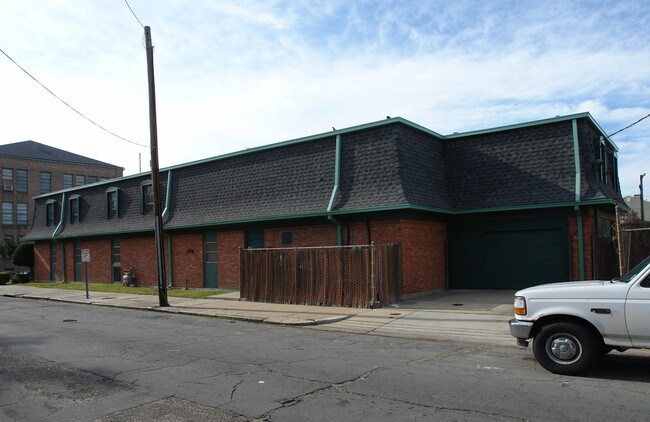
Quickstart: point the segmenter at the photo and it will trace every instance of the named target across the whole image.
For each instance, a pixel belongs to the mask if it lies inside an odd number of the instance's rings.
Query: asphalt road
[[[491,344],[488,337],[484,343],[440,342],[394,338],[265,325],[208,318],[0,297],[0,420],[7,421],[122,421],[145,420],[184,421],[268,420],[273,421],[331,421],[528,420],[647,420],[650,413],[650,355],[646,352],[611,353],[585,377],[556,376],[545,371],[533,361],[531,351]]]

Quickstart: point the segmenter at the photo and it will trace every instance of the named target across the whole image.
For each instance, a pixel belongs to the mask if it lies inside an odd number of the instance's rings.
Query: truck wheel
[[[583,371],[593,364],[600,355],[601,343],[595,334],[585,326],[577,323],[557,322],[543,326],[534,338],[533,345],[533,351],[536,359],[545,369],[558,374],[576,374]]]

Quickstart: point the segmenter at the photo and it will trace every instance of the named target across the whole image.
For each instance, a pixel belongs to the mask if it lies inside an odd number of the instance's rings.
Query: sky
[[[650,1],[474,0],[358,0],[128,0],[134,16],[124,0],[0,0],[0,48],[46,87],[93,122],[132,142],[124,141],[98,128],[55,98],[7,58],[0,53],[0,144],[32,140],[124,167],[127,175],[149,170],[149,111],[146,56],[143,25],[150,26],[153,38],[160,166],[166,167],[287,140],[399,116],[442,134],[478,130],[589,111],[606,133],[613,133],[650,113]],[[624,196],[638,193],[639,175],[650,171],[650,117],[611,138],[619,148],[620,183]]]

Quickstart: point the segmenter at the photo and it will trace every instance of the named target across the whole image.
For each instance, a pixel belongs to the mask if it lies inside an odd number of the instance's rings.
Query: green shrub
[[[7,272],[0,272],[0,285],[4,285],[8,283],[11,279],[11,273]]]
[[[22,243],[17,246],[13,252],[12,259],[12,263],[17,266],[22,266],[32,268],[34,267],[34,248],[33,244],[29,243]]]

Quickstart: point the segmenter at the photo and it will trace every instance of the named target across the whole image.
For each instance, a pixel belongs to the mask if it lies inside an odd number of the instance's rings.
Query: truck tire
[[[534,356],[541,366],[553,373],[569,375],[577,374],[585,370],[590,366],[601,356],[602,342],[595,333],[584,325],[573,322],[554,322],[543,326],[534,338],[533,345]]]

